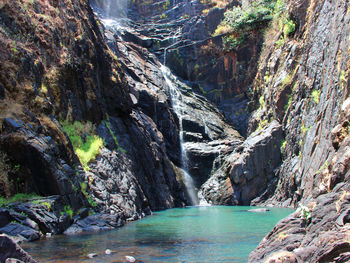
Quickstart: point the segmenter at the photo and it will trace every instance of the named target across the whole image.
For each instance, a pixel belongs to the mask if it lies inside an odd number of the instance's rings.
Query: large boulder
[[[64,234],[69,235],[77,234],[85,232],[95,232],[109,230],[122,226],[124,223],[124,221],[120,214],[99,214],[101,213],[92,215],[80,220],[78,220],[65,231]]]
[[[0,262],[4,262],[9,258],[14,258],[22,261],[28,263],[35,263],[36,261],[29,255],[12,239],[8,236],[4,234],[0,234]]]
[[[280,147],[282,139],[282,131],[281,126],[277,121],[273,121],[266,127],[252,134],[242,145],[238,147],[230,154],[226,157],[222,157],[223,166],[216,170],[207,182],[201,187],[201,193],[206,200],[214,204],[226,204],[230,205],[234,204],[249,205],[251,200],[262,194],[267,187],[268,183],[275,175],[274,170],[279,166],[281,159]]]

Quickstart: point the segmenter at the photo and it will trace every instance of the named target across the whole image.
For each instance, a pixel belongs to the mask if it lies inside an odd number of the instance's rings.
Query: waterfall
[[[104,12],[106,18],[116,18],[125,17],[128,5],[128,0],[94,0],[92,3],[93,6],[98,8]]]
[[[163,65],[166,65],[166,58],[167,52],[167,48],[164,48],[163,62]]]
[[[170,97],[172,104],[173,109],[179,119],[180,138],[181,160],[182,165],[183,181],[185,185],[187,194],[190,199],[191,205],[199,205],[199,201],[197,191],[192,177],[187,171],[187,161],[186,150],[184,146],[183,134],[182,119],[185,114],[182,105],[182,94],[177,88],[176,84],[170,78],[171,74],[170,70],[166,66],[162,65],[161,70],[165,79],[168,89],[170,93]]]

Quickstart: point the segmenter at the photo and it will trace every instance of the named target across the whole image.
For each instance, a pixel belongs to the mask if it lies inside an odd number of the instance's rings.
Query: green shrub
[[[91,122],[87,122],[84,124],[80,122],[76,121],[73,123],[66,121],[61,122],[61,124],[63,129],[67,134],[72,144],[73,148],[81,163],[85,171],[89,170],[88,162],[95,160],[96,156],[100,153],[100,149],[101,149],[104,143],[103,139],[96,135],[95,134],[94,127]]]
[[[247,9],[243,10],[241,6],[235,6],[230,10],[226,11],[224,15],[224,19],[219,25],[215,31],[213,35],[215,36],[224,33],[228,33],[239,32],[244,33],[250,30],[255,29],[268,22],[272,20],[274,12],[275,4],[275,0],[254,0],[251,4]]]
[[[281,143],[280,149],[281,147],[281,149],[285,149],[287,144],[287,141],[285,140],[284,139]]]
[[[51,211],[51,204],[48,202],[39,200],[35,200],[34,202],[33,200],[33,203],[38,205],[42,205],[46,206],[47,210],[47,211]]]
[[[223,38],[223,42],[224,50],[229,51],[236,49],[241,45],[243,44],[246,38],[246,36],[247,35],[243,34],[239,37],[236,37],[232,35],[224,37]]]
[[[199,84],[199,86],[198,86],[200,91],[203,95],[207,95],[207,91],[205,91],[203,87]]]
[[[121,151],[124,155],[126,152],[127,151],[120,146],[116,136],[111,128],[111,125],[109,120],[109,116],[107,116],[107,120],[105,121],[104,122],[104,123],[109,131],[109,132],[111,135],[117,147],[117,150]]]
[[[86,197],[86,198],[88,202],[92,207],[96,207],[97,205],[97,204],[92,198],[87,191],[87,184],[83,182],[80,183],[81,189],[82,194]]]
[[[89,170],[88,163],[91,161],[95,160],[95,158],[100,152],[101,147],[104,145],[104,140],[96,135],[93,136],[88,136],[85,143],[80,146],[82,147],[77,148],[75,151],[84,169],[85,170]]]
[[[163,6],[163,10],[167,10],[170,6],[170,1],[168,0],[166,0],[165,4]]]
[[[73,216],[74,213],[72,208],[71,207],[71,206],[67,205],[68,206],[64,206],[64,212],[59,213],[62,214],[60,215],[67,214],[69,215],[72,220]]]
[[[300,216],[306,221],[307,225],[312,217],[312,213],[309,208],[301,204],[299,206],[300,212]]]
[[[311,96],[313,100],[316,104],[318,104],[320,99],[321,90],[313,90],[311,94]]]
[[[285,37],[289,36],[295,32],[296,26],[293,20],[289,19],[287,19],[284,24],[283,31]]]
[[[160,19],[167,19],[168,17],[164,12],[160,17]]]

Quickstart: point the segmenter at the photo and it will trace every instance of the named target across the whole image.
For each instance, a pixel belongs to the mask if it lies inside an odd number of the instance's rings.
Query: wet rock
[[[17,244],[11,238],[6,235],[2,234],[0,234],[0,260],[1,262],[5,262],[7,258],[13,258],[29,263],[35,263],[36,261],[29,255]]]
[[[30,220],[35,222],[36,226],[41,232],[46,233],[60,234],[70,225],[72,221],[68,215],[61,216],[61,212],[63,212],[66,204],[63,199],[59,196],[52,196],[45,199],[39,199],[34,202],[29,202],[12,206],[11,208],[17,212],[26,215]]]
[[[95,232],[109,230],[114,229],[123,225],[124,221],[122,217],[118,214],[111,215],[109,214],[102,214],[98,213],[77,221],[66,230],[65,229],[64,234],[69,235],[73,235],[85,232]]]
[[[130,256],[125,256],[126,261],[129,262],[136,262],[136,259],[134,257]]]
[[[7,258],[5,262],[6,263],[23,263],[25,262],[14,258]]]
[[[29,241],[33,241],[39,239],[41,236],[40,232],[37,231],[29,227],[16,223],[10,223],[5,226],[1,228],[0,229],[0,233],[2,233],[6,234],[10,236],[19,236],[23,237]]]
[[[269,212],[270,210],[271,209],[263,208],[259,208],[257,209],[252,209],[248,210],[248,212],[261,213]]]
[[[96,253],[91,253],[86,256],[91,259],[98,256],[97,255]]]

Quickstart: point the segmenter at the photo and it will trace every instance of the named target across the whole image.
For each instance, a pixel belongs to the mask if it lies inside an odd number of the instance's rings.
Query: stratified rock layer
[[[249,262],[275,262],[278,258],[284,262],[348,262],[350,249],[348,241],[349,234],[348,219],[350,201],[349,196],[349,158],[350,154],[349,125],[349,77],[350,60],[349,37],[350,31],[349,22],[350,18],[348,1],[305,1],[299,4],[291,2],[288,9],[298,26],[293,38],[284,42],[280,48],[269,44],[263,53],[256,82],[260,95],[266,102],[267,107],[263,118],[273,116],[282,123],[286,141],[282,148],[284,160],[278,172],[279,178],[278,184],[274,186],[260,198],[255,200],[255,204],[294,206],[303,204],[295,213],[280,222],[276,226],[250,255]],[[253,128],[256,123],[256,119],[251,122]],[[264,76],[271,74],[272,78]]]

